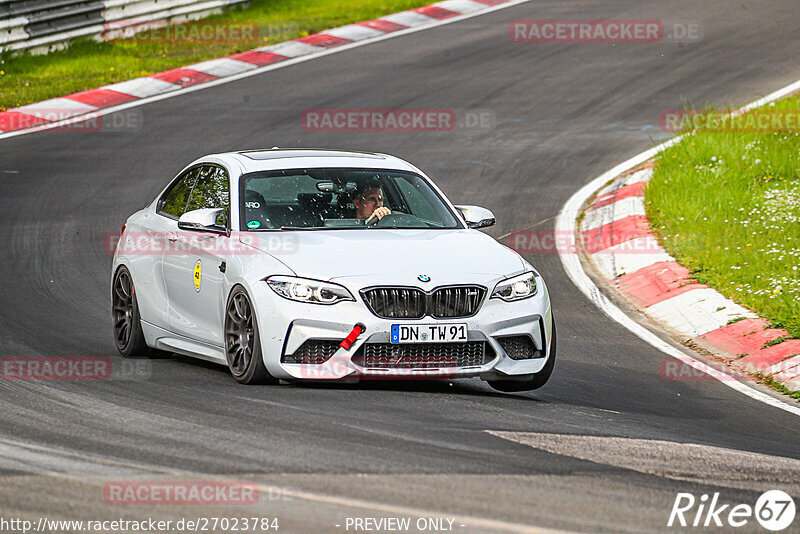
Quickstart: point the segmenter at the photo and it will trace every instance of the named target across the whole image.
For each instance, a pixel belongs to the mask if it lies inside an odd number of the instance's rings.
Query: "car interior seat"
[[[299,193],[297,198],[300,209],[297,217],[304,222],[303,226],[323,226],[325,218],[327,218],[331,210],[332,193]]]
[[[258,222],[259,227],[273,228],[277,227],[272,222],[267,211],[267,207],[265,199],[259,192],[249,189],[245,189],[245,220],[248,225],[252,222]]]

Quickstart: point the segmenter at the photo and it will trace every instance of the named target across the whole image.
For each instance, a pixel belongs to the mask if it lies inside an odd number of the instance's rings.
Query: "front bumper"
[[[415,320],[383,319],[371,313],[356,290],[356,302],[343,302],[330,306],[298,303],[278,296],[264,283],[253,289],[264,364],[273,377],[290,380],[431,379],[478,377],[488,380],[500,380],[510,377],[533,374],[541,371],[551,356],[552,314],[546,287],[541,279],[537,277],[540,291],[531,298],[512,303],[486,298],[477,314],[469,318],[436,319],[429,317]],[[476,363],[473,357],[465,366],[458,363],[458,358],[446,359],[438,364],[415,365],[406,361],[400,366],[384,365],[378,366],[358,365],[364,362],[362,347],[367,344],[381,344],[384,352],[392,347],[409,347],[405,345],[389,345],[391,326],[395,324],[444,324],[467,323],[468,342],[484,342],[487,356]],[[307,340],[326,340],[331,356],[322,363],[290,363],[281,360],[285,355],[293,355]],[[529,336],[538,357],[513,360],[504,349],[500,339],[513,336]],[[348,350],[337,346],[348,335],[357,323],[367,327]],[[376,352],[377,347],[363,347],[371,352]]]

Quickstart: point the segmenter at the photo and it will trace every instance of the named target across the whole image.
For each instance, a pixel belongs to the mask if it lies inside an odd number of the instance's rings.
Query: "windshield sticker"
[[[247,227],[251,229],[256,229],[260,227],[261,225],[262,224],[258,221],[251,221],[247,223]]]

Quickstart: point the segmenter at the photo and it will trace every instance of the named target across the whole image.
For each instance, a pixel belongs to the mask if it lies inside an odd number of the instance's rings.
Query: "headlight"
[[[271,276],[265,282],[279,295],[288,299],[301,302],[328,305],[337,303],[341,301],[355,301],[349,291],[341,285],[301,278],[286,276]]]
[[[499,282],[492,293],[491,298],[499,298],[507,302],[521,300],[535,295],[537,291],[537,286],[534,274],[533,272],[528,272]]]

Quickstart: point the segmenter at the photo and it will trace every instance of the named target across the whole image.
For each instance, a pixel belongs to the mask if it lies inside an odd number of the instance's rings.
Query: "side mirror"
[[[455,206],[459,211],[469,228],[474,229],[484,228],[494,225],[496,221],[495,217],[491,211],[485,208],[474,206],[465,206]]]
[[[223,233],[227,233],[226,222],[226,208],[203,208],[186,212],[179,218],[178,227],[184,230],[205,231]]]

